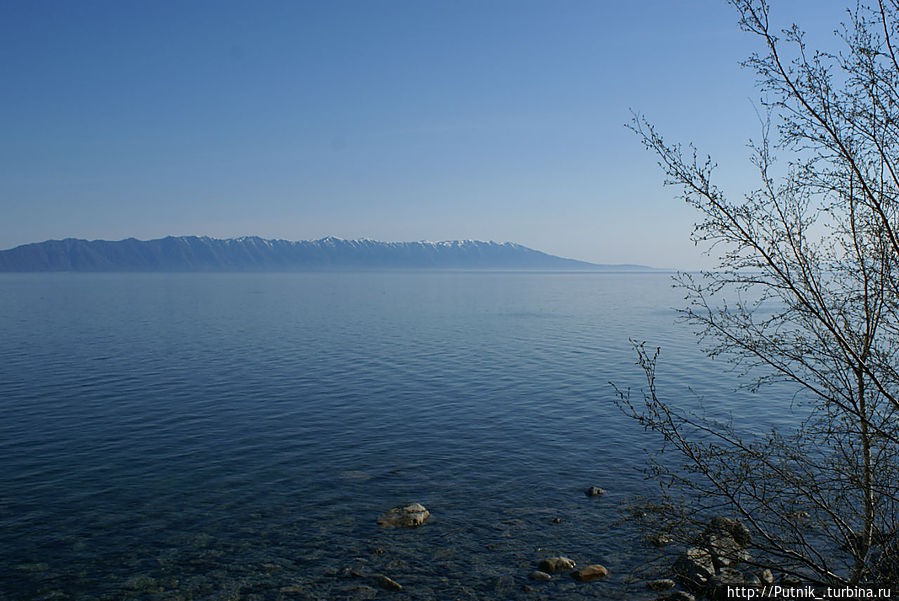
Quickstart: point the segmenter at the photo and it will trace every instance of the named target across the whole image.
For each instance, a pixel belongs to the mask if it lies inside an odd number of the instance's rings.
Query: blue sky
[[[735,11],[723,1],[642,0],[633,2],[500,0],[304,2],[20,1],[0,0],[0,248],[53,238],[72,237],[112,239],[186,234],[307,239],[330,235],[391,240],[475,239],[517,242],[556,254],[590,261],[688,268],[707,263],[688,240],[695,214],[664,187],[654,159],[624,127],[632,109],[645,114],[672,140],[692,141],[718,160],[722,184],[737,195],[754,183],[745,143],[759,131],[752,74],[737,66],[758,44],[737,30]],[[844,3],[793,1],[773,7],[777,22],[797,21],[829,45]]]

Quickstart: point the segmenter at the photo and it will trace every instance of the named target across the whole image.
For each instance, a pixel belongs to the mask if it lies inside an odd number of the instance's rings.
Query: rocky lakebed
[[[667,533],[642,534],[641,547],[630,552],[586,553],[582,549],[561,547],[520,549],[516,542],[534,519],[548,529],[569,527],[566,516],[546,513],[507,517],[489,526],[492,541],[478,551],[465,544],[460,532],[420,503],[406,503],[372,515],[370,536],[348,547],[336,544],[327,529],[309,523],[267,532],[263,525],[273,517],[255,513],[242,522],[228,525],[236,536],[202,534],[185,535],[174,544],[136,549],[118,558],[118,573],[107,570],[113,558],[96,555],[93,564],[82,557],[77,572],[47,562],[29,561],[14,565],[18,578],[30,585],[21,598],[46,600],[61,599],[197,600],[201,599],[261,601],[265,600],[372,599],[593,599],[597,598],[684,601],[701,598],[726,598],[726,585],[759,585],[775,581],[773,573],[740,564],[739,557],[749,558],[745,550],[749,534],[738,521],[714,517],[694,545],[677,547]],[[583,492],[596,503],[608,502],[603,489],[592,486]],[[291,550],[291,537],[302,535],[309,543],[302,554]],[[82,541],[73,543],[74,558],[87,552],[90,545]],[[643,555],[666,558],[662,561],[639,563]]]

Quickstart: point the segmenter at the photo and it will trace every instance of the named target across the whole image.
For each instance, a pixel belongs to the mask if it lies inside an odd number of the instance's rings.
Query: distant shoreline
[[[597,264],[555,256],[517,244],[464,240],[433,242],[382,242],[370,240],[348,240],[332,237],[302,241],[272,240],[255,237],[224,239],[194,236],[170,237],[144,241],[132,238],[116,241],[74,239],[70,238],[23,245],[0,252],[0,272],[169,272],[174,273],[235,272],[279,272],[452,270],[586,272],[646,272],[667,271],[636,264]]]

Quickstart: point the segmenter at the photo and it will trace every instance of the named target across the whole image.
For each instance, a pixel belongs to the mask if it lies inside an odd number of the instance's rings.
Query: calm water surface
[[[779,410],[750,395],[733,393],[734,382],[725,365],[705,359],[689,329],[674,319],[683,297],[666,274],[491,273],[487,272],[351,274],[103,274],[2,275],[0,291],[0,599],[527,599],[652,598],[626,582],[646,550],[621,513],[627,496],[648,491],[640,471],[653,440],[616,410],[609,381],[639,389],[642,382],[628,338],[663,346],[659,385],[669,398],[692,400],[688,385],[715,409],[775,420]],[[563,577],[541,585],[525,579],[537,560],[554,553],[609,567],[613,577],[601,583],[579,584]],[[384,530],[375,525],[378,514],[399,503],[419,501],[432,512],[431,522],[414,530]],[[406,587],[400,592],[377,591],[363,575],[386,574]],[[591,500],[582,491],[593,484],[609,492]]]

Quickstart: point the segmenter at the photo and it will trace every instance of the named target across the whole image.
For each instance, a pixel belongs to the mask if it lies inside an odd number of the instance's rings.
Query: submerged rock
[[[536,570],[531,572],[528,576],[529,580],[540,581],[547,581],[552,579],[552,576],[550,574],[543,571]]]
[[[154,591],[159,587],[156,579],[148,575],[136,575],[127,579],[124,584],[124,588],[135,591]]]
[[[30,573],[47,571],[49,568],[49,564],[42,562],[31,562],[27,563],[17,564],[14,569]]]
[[[572,578],[581,582],[588,582],[602,579],[608,576],[608,571],[604,566],[597,564],[586,566],[571,573]]]
[[[732,588],[745,585],[745,581],[743,573],[733,568],[725,567],[720,569],[718,573],[709,579],[708,586],[707,596],[712,599],[727,599]]]
[[[284,586],[280,587],[279,591],[283,594],[303,594],[307,593],[307,589],[305,586],[298,584],[291,584]]]
[[[659,533],[647,535],[646,539],[649,543],[656,547],[662,547],[671,544],[674,540],[672,535],[669,534]]]
[[[697,594],[706,594],[714,598],[726,590],[727,586],[751,584],[764,580],[760,577],[747,578],[743,573],[735,568],[751,558],[746,548],[750,541],[750,531],[745,525],[734,519],[722,517],[714,517],[707,525],[693,547],[688,548],[684,554],[677,559],[672,567],[673,573],[677,581],[690,591]]]
[[[430,513],[425,507],[418,503],[413,503],[393,508],[379,516],[377,520],[378,524],[385,527],[416,527],[422,525],[429,518]]]
[[[364,482],[369,480],[373,477],[371,475],[362,471],[350,470],[346,471],[339,472],[338,476],[342,479],[355,481],[360,482]]]
[[[343,577],[350,578],[365,578],[364,574],[357,570],[353,568],[345,568],[342,572]]]
[[[752,574],[744,574],[744,584],[750,586],[757,587],[761,587],[763,584],[761,580],[758,575]]]
[[[571,559],[564,557],[552,557],[541,560],[538,564],[538,569],[549,574],[571,569],[575,567],[576,563]]]
[[[742,545],[728,533],[714,531],[706,535],[704,545],[712,555],[715,566],[718,570],[745,561],[749,560],[749,555]]]
[[[745,525],[738,521],[730,518],[722,517],[715,517],[709,523],[705,531],[707,535],[714,532],[724,533],[730,536],[740,547],[744,547],[750,542],[750,531]]]
[[[403,589],[402,585],[398,583],[390,578],[384,575],[379,575],[375,577],[375,583],[381,588],[385,590],[398,591]]]
[[[360,601],[373,599],[377,597],[378,590],[370,586],[365,585],[361,585],[351,588],[347,593],[347,598]]]
[[[689,547],[676,561],[673,566],[674,575],[683,586],[693,592],[702,592],[709,580],[715,572],[712,555],[708,550],[698,547]]]
[[[670,594],[659,598],[655,601],[696,601],[693,595],[683,591],[675,591]]]
[[[664,591],[672,589],[677,585],[672,579],[658,579],[651,581],[647,582],[647,588],[651,590],[658,591]]]
[[[743,524],[730,518],[716,517],[710,521],[702,536],[703,545],[712,555],[715,568],[720,571],[723,567],[728,567],[749,560],[749,554],[745,548],[750,539],[750,532]]]

